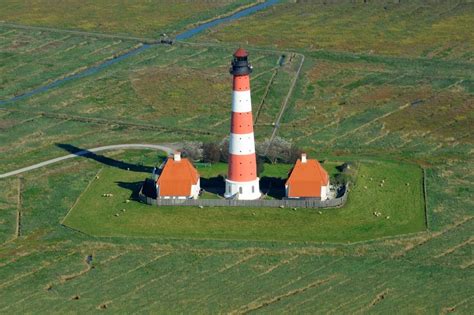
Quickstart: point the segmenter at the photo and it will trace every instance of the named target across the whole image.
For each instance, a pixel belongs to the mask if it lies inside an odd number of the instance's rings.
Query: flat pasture
[[[231,81],[228,69],[232,52],[240,45],[249,49],[254,67],[252,87],[257,140],[270,136],[273,123],[304,53],[305,61],[278,130],[278,135],[306,150],[311,156],[326,160],[325,167],[332,174],[337,161],[355,161],[360,166],[345,208],[319,210],[149,207],[134,200],[137,187],[163,157],[161,151],[115,151],[73,159],[0,181],[0,313],[69,313],[73,311],[128,313],[333,313],[471,314],[474,307],[473,254],[474,196],[473,138],[473,70],[472,3],[461,1],[372,1],[368,3],[321,1],[285,1],[262,12],[212,29],[196,38],[200,43],[182,42],[172,46],[155,46],[93,75],[59,85],[50,91],[0,107],[0,174],[86,148],[123,143],[176,143],[186,141],[221,141],[228,133]],[[196,23],[246,5],[254,1],[128,1],[124,3],[68,0],[45,6],[46,1],[24,2],[3,0],[0,21],[0,100],[12,97],[117,55],[138,43],[130,36],[158,38],[164,31],[172,36]],[[262,177],[285,177],[289,165],[266,165]],[[198,168],[204,178],[225,174],[226,164]],[[70,31],[14,27],[6,23],[64,28]],[[81,34],[73,30],[107,33],[111,36]],[[214,194],[206,193],[205,198],[219,198]],[[284,53],[286,61],[282,67],[279,62]],[[113,193],[114,197],[100,197],[104,193]]]
[[[361,153],[380,156],[394,154],[427,159],[431,157],[433,152],[466,156],[468,148],[472,148],[471,126],[474,122],[472,114],[473,108],[472,96],[473,90],[472,64],[451,61],[399,58],[319,51],[306,56],[305,70],[295,87],[295,96],[284,115],[280,129],[281,136],[304,147],[312,148],[317,152],[348,154]]]
[[[232,79],[228,69],[235,48],[195,46],[181,44],[172,47],[160,45],[152,47],[120,63],[93,75],[78,80],[67,82],[47,93],[41,93],[27,99],[16,102],[15,109],[33,112],[42,112],[71,116],[77,116],[87,119],[102,119],[152,125],[167,128],[206,131],[219,136],[219,140],[227,134],[230,122]],[[290,88],[290,79],[295,76],[295,65],[299,64],[299,57],[282,66],[277,65],[282,52],[250,51],[251,59],[255,70],[252,77],[252,95],[255,114],[259,108],[258,105],[264,101],[259,122],[266,123],[258,134],[261,138],[266,137],[271,129],[267,128],[276,118],[283,101]],[[275,69],[279,70],[277,75],[272,78],[272,73]]]
[[[474,25],[474,4],[464,1],[434,2],[428,4],[424,1],[416,0],[408,2],[395,3],[388,1],[373,1],[369,3],[350,1],[339,1],[331,3],[323,1],[295,1],[283,2],[273,8],[240,20],[230,25],[222,25],[200,36],[200,40],[213,42],[238,43],[247,42],[254,45],[283,49],[296,49],[309,51],[326,50],[399,56],[423,57],[441,59],[473,60],[474,37],[470,30]]]
[[[239,239],[246,240],[352,242],[380,237],[421,231],[425,229],[421,170],[415,165],[390,162],[381,162],[365,161],[360,163],[356,182],[351,190],[347,205],[339,209],[324,209],[320,212],[316,209],[245,208],[209,207],[202,209],[195,207],[155,207],[136,202],[136,194],[147,173],[133,172],[105,166],[79,199],[65,219],[64,224],[73,228],[95,236],[152,237],[204,239]],[[102,194],[112,194],[112,197],[103,197]],[[381,216],[375,216],[373,212],[380,212]]]
[[[214,1],[198,0],[190,2],[184,1],[163,0],[148,2],[133,0],[134,1],[112,3],[105,0],[96,1],[90,0],[86,1],[70,0],[60,2],[53,5],[47,0],[43,0],[32,2],[21,2],[9,0],[2,3],[2,10],[0,14],[0,21],[35,26],[51,27],[62,29],[76,30],[127,35],[134,35],[140,37],[158,38],[163,32],[172,35],[177,31],[182,30],[193,24],[233,11],[256,2],[251,0],[237,1],[233,0],[227,1]]]
[[[105,39],[92,36],[81,36],[61,33],[41,31],[34,31],[4,26],[0,22],[0,70],[2,74],[0,81],[0,100],[5,100],[11,97],[28,91],[33,88],[45,85],[52,81],[81,70],[120,54],[139,44],[135,41],[119,39]]]

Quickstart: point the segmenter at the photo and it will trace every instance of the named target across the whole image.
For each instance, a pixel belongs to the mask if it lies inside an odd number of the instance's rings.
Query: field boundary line
[[[247,314],[251,312],[256,311],[260,309],[268,306],[272,304],[276,303],[285,298],[288,298],[293,296],[304,292],[310,289],[318,287],[330,281],[337,276],[330,276],[330,277],[323,279],[316,280],[309,284],[303,287],[288,291],[285,293],[274,296],[265,300],[257,299],[243,306],[238,310],[231,311],[227,314]]]
[[[73,121],[102,125],[106,125],[110,126],[115,125],[128,128],[136,128],[140,130],[156,130],[166,132],[185,133],[208,135],[219,135],[212,131],[206,131],[193,129],[173,128],[148,124],[143,124],[127,122],[119,120],[111,120],[103,118],[93,117],[87,117],[76,115],[67,114],[50,112],[34,111],[27,111],[18,109],[4,108],[0,108],[0,111],[13,112],[28,114],[38,114],[29,120],[31,120],[43,117],[54,119]]]
[[[95,180],[98,179],[99,175],[100,175],[104,168],[105,167],[101,167],[95,175],[94,175],[85,188],[80,194],[75,201],[71,207],[66,214],[59,223],[62,225],[66,225],[64,223],[67,218],[72,211],[76,206],[81,198],[90,187]]]
[[[347,301],[328,311],[327,314],[334,314],[338,309],[343,308],[357,301],[363,297],[369,295],[369,293],[367,292],[365,292]],[[375,289],[378,290],[386,285],[388,281],[386,281],[376,286]],[[346,311],[345,313],[348,314],[352,312]]]
[[[36,26],[32,26],[21,24],[0,22],[0,26],[10,28],[16,29],[33,30],[45,31],[50,32],[60,33],[64,33],[81,36],[86,36],[108,38],[115,38],[125,40],[139,41],[142,42],[156,41],[156,39],[139,37],[123,35],[94,32],[83,31],[77,30],[63,29],[51,27]]]
[[[22,212],[21,214],[22,204],[22,197],[23,183],[23,179],[20,175],[20,177],[18,177],[17,186],[17,198],[16,213],[15,230],[14,234],[11,238],[0,244],[0,246],[2,246],[10,243],[14,241],[20,237],[21,235],[21,218]],[[0,263],[0,267],[2,266]]]
[[[426,175],[426,171],[425,167],[421,167],[422,171],[422,181],[423,191],[422,189],[423,194],[424,208],[424,212],[425,226],[428,231],[429,229],[428,210],[428,201],[427,188]]]
[[[399,258],[404,256],[407,252],[411,251],[433,239],[443,235],[448,232],[468,222],[472,219],[474,218],[474,216],[468,216],[461,220],[448,226],[443,230],[436,232],[428,232],[426,237],[417,243],[407,247],[404,249],[390,256],[393,258]]]
[[[288,243],[288,240],[251,239],[227,238],[203,238],[188,236],[181,238],[174,236],[163,236],[157,235],[153,236],[137,235],[98,235],[86,233],[63,224],[62,226],[66,228],[82,234],[84,235],[93,237],[97,239],[113,239],[122,240],[127,239],[142,240],[175,240],[182,239],[192,241],[235,241],[239,242],[243,240],[253,242],[270,242],[280,244]],[[302,245],[306,242],[315,246],[324,245],[330,245],[348,247],[389,240],[398,240],[401,238],[406,238],[426,235],[430,233],[426,230],[400,234],[390,235],[347,243],[347,241],[326,241],[322,240],[314,241],[298,241],[292,240],[291,243],[297,243]],[[314,247],[312,248],[276,249],[267,251],[263,248],[258,249],[259,254],[270,254],[274,253],[275,255],[288,254],[292,253],[300,255],[313,256],[320,256],[322,253],[332,255],[330,250],[325,250],[321,251]],[[216,250],[212,248],[204,248],[199,250],[194,250],[196,252],[206,252],[211,251],[217,253],[234,253],[247,252],[251,250]],[[186,250],[193,250],[193,246],[185,247]],[[183,250],[183,248],[173,248],[173,251]],[[165,247],[161,250],[168,250],[170,247]],[[332,256],[336,257],[339,255],[333,255]]]
[[[48,261],[44,262],[41,266],[28,272],[19,275],[15,277],[14,277],[8,281],[4,282],[0,285],[0,289],[4,289],[17,281],[36,273],[59,262],[68,257],[73,255],[77,253],[78,252],[72,251],[65,255],[52,260],[53,261]],[[2,308],[0,311],[3,310]]]
[[[85,264],[85,268],[75,273],[63,275],[59,276],[59,279],[60,283],[65,283],[65,282],[73,280],[85,274],[91,270],[92,269],[92,265],[88,263],[87,262],[87,257],[83,259],[83,263]]]
[[[231,264],[227,265],[226,265],[218,270],[218,273],[221,273],[226,271],[234,267],[246,262],[252,258],[257,256],[259,254],[257,253],[252,253],[242,258]]]
[[[321,295],[333,290],[339,286],[343,285],[351,280],[350,278],[342,278],[344,279],[340,281],[317,293],[309,298],[303,300],[297,304],[287,306],[285,309],[289,310],[288,314],[292,314],[303,313],[301,310],[301,306],[313,300],[317,297],[321,296]],[[293,312],[290,311],[293,310]],[[306,312],[309,313],[311,312]]]
[[[449,248],[443,252],[437,255],[433,256],[433,258],[437,259],[445,256],[450,254],[454,252],[458,249],[466,245],[470,245],[474,240],[474,237],[472,236],[465,241],[458,244],[454,246]]]
[[[309,302],[314,299],[314,298],[332,290],[336,287],[346,283],[352,280],[351,278],[344,277],[343,280],[335,284],[313,296],[298,303],[296,306],[290,306],[291,310],[291,307],[296,308],[294,307],[298,308],[299,306]],[[371,270],[385,263],[386,259],[380,259],[382,260],[378,263],[370,267],[366,270]],[[387,283],[385,282],[379,285],[375,288],[377,289],[381,286],[385,285]],[[341,260],[345,257],[344,256],[337,260],[337,261]],[[369,293],[367,293],[363,295],[367,295]],[[331,310],[327,312],[331,312]],[[351,314],[354,313],[353,311]]]
[[[276,67],[272,69],[273,71],[272,75],[266,86],[261,100],[258,105],[254,121],[254,126],[257,122],[259,117],[262,110],[264,103],[265,105],[265,100],[269,92],[270,88],[273,83],[274,79],[275,78],[277,74],[279,69]]]
[[[382,291],[377,294],[376,295],[367,306],[364,307],[353,313],[355,314],[366,313],[370,308],[375,306],[383,300],[384,300],[390,289],[388,288]]]
[[[453,306],[449,307],[444,307],[441,312],[441,314],[446,314],[455,311],[457,307],[458,307],[464,304],[473,298],[474,298],[474,295],[471,296],[459,302]]]
[[[166,277],[167,277],[171,274],[175,274],[191,268],[191,266],[195,266],[196,263],[201,263],[203,259],[204,259],[214,255],[211,253],[201,257],[193,262],[188,266],[184,266],[169,272],[151,280],[146,282],[141,285],[141,288],[135,290],[138,291],[149,285],[154,282]],[[217,274],[212,272],[215,270],[209,270],[202,273],[201,277],[198,281],[194,281],[189,285],[185,287],[173,292],[173,294],[179,294],[188,289],[193,288],[198,284],[216,275]],[[147,310],[148,310],[161,301],[157,300],[146,305],[142,306],[137,310],[130,314],[143,314]],[[169,297],[169,293],[161,296],[165,299]],[[126,293],[118,297],[128,296],[131,292]]]
[[[15,239],[21,236],[21,227],[22,211],[21,213],[23,200],[22,199],[22,194],[24,183],[24,179],[20,176],[18,179],[18,183],[17,208],[17,214],[16,219],[17,217],[16,224]]]
[[[126,297],[132,296],[142,290],[146,287],[152,284],[157,281],[161,280],[171,275],[173,275],[174,271],[170,271],[164,274],[163,274],[158,277],[153,278],[147,281],[145,281],[140,284],[135,286],[135,288],[131,291],[120,295],[115,297],[111,297],[109,301],[111,303],[118,299],[122,299]],[[147,308],[151,307],[151,306],[156,304],[159,301],[155,301],[145,306]],[[138,312],[142,311],[143,309],[144,308],[140,308]],[[136,312],[132,313],[130,314],[135,314]],[[99,306],[103,304],[102,302]]]
[[[110,283],[124,276],[134,272],[151,264],[157,261],[162,258],[170,255],[171,253],[172,252],[168,251],[156,256],[150,260],[140,264],[136,267],[128,270],[125,272],[123,272],[116,276],[108,279],[108,280],[100,284],[102,284]],[[92,290],[87,290],[83,292],[89,292]]]
[[[300,255],[296,254],[290,257],[291,258],[284,259],[273,265],[263,272],[257,275],[257,277],[259,277],[265,275],[282,266],[288,264],[292,261],[299,257],[299,256]]]
[[[100,283],[96,287],[87,289],[81,292],[77,292],[78,295],[83,295],[92,291],[93,290],[99,290],[103,289],[103,286],[129,274],[135,271],[145,267],[153,263],[163,257],[165,257],[171,254],[171,252],[166,250],[163,254],[159,255],[156,256],[151,259],[146,261],[139,264],[135,267],[128,270],[108,279],[107,280]],[[65,303],[69,302],[68,300],[64,300],[58,302],[62,302],[57,304],[57,306],[62,307]]]
[[[319,271],[323,270],[337,262],[343,259],[343,257],[339,257],[334,260],[328,263],[326,263],[313,270],[309,271],[309,272],[304,274],[304,278],[303,276],[292,278],[287,282],[279,286],[276,290],[280,291],[302,280],[302,279],[306,279],[314,274],[319,272]],[[255,277],[239,283],[234,289],[239,289],[250,282],[255,280],[261,277],[271,277],[271,275],[267,276],[269,273],[260,273]],[[268,295],[264,294],[258,298],[253,301],[268,299],[272,297]],[[288,253],[280,253],[276,255],[278,256],[288,255]],[[288,259],[288,258],[284,259],[280,259],[278,263],[279,264]],[[261,255],[271,255],[274,253],[263,253]],[[207,297],[208,299],[216,294],[214,294]],[[333,277],[337,277],[334,274]]]
[[[474,260],[471,260],[471,261],[464,263],[463,263],[459,266],[461,269],[465,269],[470,267],[470,266],[474,265]]]
[[[375,118],[345,133],[327,141],[328,145],[333,143],[339,139],[355,133],[356,132],[372,124],[373,123],[385,118],[395,113],[403,110],[409,107],[411,103],[407,103],[405,104],[400,106],[393,110]]]

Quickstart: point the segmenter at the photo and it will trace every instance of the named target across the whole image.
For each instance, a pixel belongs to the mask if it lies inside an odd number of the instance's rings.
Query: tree
[[[227,137],[221,141],[219,145],[220,153],[220,161],[226,163],[228,162],[229,148],[229,137]]]
[[[279,137],[275,137],[272,142],[268,139],[257,145],[257,154],[268,159],[272,163],[282,162],[285,163],[294,163],[301,156],[302,150],[297,147],[293,145],[288,141],[284,139]]]
[[[203,151],[203,156],[202,161],[208,163],[215,163],[220,161],[221,156],[221,152],[219,144],[215,143],[204,143],[202,147]]]
[[[297,159],[299,159],[301,156],[303,152],[304,154],[303,150],[298,147],[294,145],[292,145],[289,152],[288,159],[286,162],[287,163],[292,164],[296,163]]]

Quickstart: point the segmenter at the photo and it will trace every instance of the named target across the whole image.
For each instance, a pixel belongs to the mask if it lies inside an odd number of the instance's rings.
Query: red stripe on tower
[[[252,68],[248,61],[248,53],[240,47],[234,54],[232,65],[230,72],[233,76],[232,112],[231,123],[231,131],[229,145],[228,176],[226,180],[226,188],[225,197],[246,200],[252,200],[260,198],[259,180],[257,173],[253,124],[250,85],[250,75]]]

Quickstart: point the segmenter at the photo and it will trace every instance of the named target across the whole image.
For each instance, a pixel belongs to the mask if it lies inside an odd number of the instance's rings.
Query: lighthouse
[[[240,48],[234,53],[231,65],[230,72],[233,76],[232,111],[230,137],[229,144],[228,175],[226,181],[225,197],[243,200],[253,200],[257,199],[261,196],[257,174],[255,147],[252,112],[250,85],[250,75],[252,68],[248,61],[248,53],[244,49]]]

